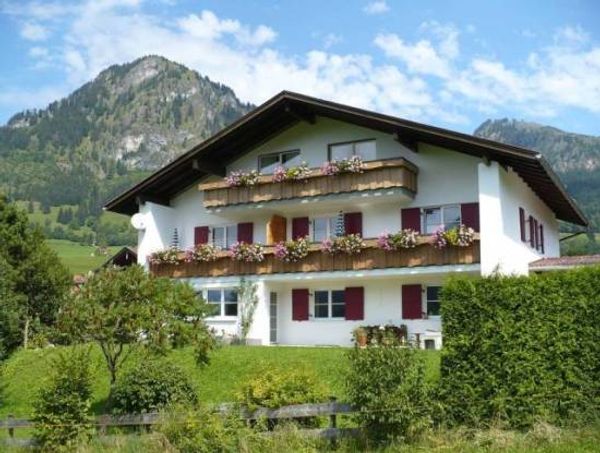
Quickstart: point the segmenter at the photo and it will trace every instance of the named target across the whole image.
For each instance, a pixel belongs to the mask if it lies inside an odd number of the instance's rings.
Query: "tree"
[[[43,235],[38,227],[30,225],[25,212],[0,197],[0,259],[4,262],[2,269],[4,284],[16,298],[11,304],[17,304],[19,325],[22,333],[23,347],[27,346],[32,320],[41,328],[46,328],[55,326],[57,314],[64,301],[70,287],[71,279],[68,271],[56,254],[46,243]],[[15,346],[11,340],[11,347],[7,352],[11,351]]]
[[[155,354],[163,354],[171,348],[192,344],[208,348],[211,344],[205,340],[210,335],[204,321],[207,311],[206,303],[198,297],[189,285],[168,279],[155,277],[147,273],[140,266],[133,266],[124,269],[110,268],[101,271],[89,279],[79,293],[75,294],[63,311],[60,321],[60,327],[62,331],[80,341],[97,343],[102,351],[110,377],[111,387],[114,386],[119,371],[133,351],[140,348]]]

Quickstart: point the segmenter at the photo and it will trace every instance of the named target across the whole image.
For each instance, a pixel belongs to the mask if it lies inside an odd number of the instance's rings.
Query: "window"
[[[213,245],[219,247],[223,249],[229,249],[237,240],[237,225],[226,225],[220,226],[212,227],[211,232],[211,241]]]
[[[442,226],[446,230],[460,226],[461,220],[461,211],[459,205],[450,205],[441,207],[425,208],[422,212],[423,230],[425,234],[432,234]]]
[[[365,161],[376,160],[376,141],[373,139],[367,140],[334,144],[329,145],[329,160],[339,160],[348,159],[356,155],[360,157]]]
[[[440,316],[440,307],[439,292],[441,288],[440,286],[428,286],[426,291],[427,297],[427,316]]]
[[[315,242],[320,242],[328,238],[334,237],[336,232],[336,228],[338,219],[336,215],[332,217],[326,217],[314,218],[312,221],[312,240]]]
[[[223,288],[219,288],[217,289],[208,289],[206,293],[206,299],[210,308],[209,316],[237,316],[238,310],[238,295],[236,290]]]
[[[280,165],[287,167],[295,166],[301,164],[301,154],[300,150],[289,151],[267,154],[259,156],[259,171],[262,173],[273,173],[276,168]]]
[[[318,290],[314,292],[314,314],[315,318],[345,318],[345,290]]]

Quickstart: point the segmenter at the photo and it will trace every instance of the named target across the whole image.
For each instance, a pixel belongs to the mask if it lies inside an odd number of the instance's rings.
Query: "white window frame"
[[[430,315],[429,312],[429,303],[431,302],[440,304],[440,308],[441,308],[441,302],[439,298],[439,290],[441,290],[442,286],[440,285],[427,285],[425,289],[425,304],[426,302],[425,313],[426,313],[428,318],[432,318],[436,319],[441,317],[441,315],[440,314],[436,315]],[[432,300],[429,299],[428,289],[430,288],[434,288],[437,287],[438,289],[438,299]]]
[[[352,157],[357,155],[356,145],[367,142],[373,142],[375,149],[375,155],[373,159],[367,159],[363,158],[364,161],[377,160],[377,142],[376,138],[368,138],[366,139],[361,139],[348,141],[344,142],[332,143],[328,144],[328,160],[333,160],[333,147],[338,146],[348,145],[352,146]]]
[[[309,229],[309,236],[312,242],[320,242],[327,238],[331,238],[335,237],[335,230],[338,217],[339,213],[334,215],[321,215],[310,218]],[[315,237],[315,229],[314,222],[317,220],[321,220],[323,219],[327,219],[327,237],[317,240]]]
[[[317,289],[313,291],[313,318],[316,320],[345,320],[345,296],[343,303],[333,303],[333,292],[340,292],[345,293],[345,290],[341,288],[334,288],[332,289]],[[327,317],[318,317],[316,308],[317,306],[317,292],[323,292],[327,293]],[[333,317],[333,305],[344,305],[344,315]],[[318,305],[324,305],[323,303]]]
[[[236,288],[232,287],[217,287],[213,288],[208,288],[202,291],[203,297],[209,306],[217,306],[217,303],[213,303],[209,302],[208,297],[208,291],[216,291],[220,292],[219,310],[218,314],[211,315],[206,318],[209,319],[237,319],[239,312],[239,307],[240,303],[238,294]],[[225,301],[225,291],[232,291],[236,293],[237,297],[237,302],[231,302]],[[225,306],[228,305],[233,305],[233,304],[237,305],[237,310],[236,310],[238,314],[234,315],[226,315]]]
[[[300,148],[297,149],[292,149],[284,151],[266,153],[258,155],[257,162],[257,167],[258,171],[262,173],[261,159],[265,157],[272,157],[276,156],[278,160],[278,165],[286,166],[283,162],[283,155],[293,153],[298,153],[297,157],[302,158],[302,153]],[[265,174],[271,174],[270,173]]]
[[[458,225],[462,224],[462,216],[461,205],[458,203],[454,204],[449,204],[445,205],[433,206],[421,208],[421,231],[425,234],[433,234],[438,227],[443,226],[446,228],[446,225],[450,222],[446,222],[445,215],[444,213],[446,209],[451,208],[457,208],[459,215],[459,220]],[[441,223],[432,231],[427,232],[426,214],[426,210],[433,210],[438,208],[440,211],[440,219]]]
[[[215,246],[219,246],[224,249],[228,249],[227,245],[229,240],[228,235],[228,230],[231,226],[235,228],[235,236],[232,240],[231,245],[237,241],[237,224],[222,224],[220,225],[216,225],[209,227],[209,243]],[[223,229],[224,233],[223,237],[224,241],[223,245],[216,244],[214,238],[214,229]]]

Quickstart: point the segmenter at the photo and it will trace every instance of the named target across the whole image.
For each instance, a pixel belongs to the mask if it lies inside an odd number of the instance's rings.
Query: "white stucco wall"
[[[560,254],[558,222],[554,214],[522,179],[511,169],[506,170],[493,161],[490,165],[479,163],[479,192],[481,235],[481,262],[482,274],[488,274],[497,271],[507,274],[528,274],[528,263],[543,257],[554,257]],[[544,254],[529,246],[529,242],[521,241],[519,207],[524,208],[527,216],[531,214],[544,226]],[[526,225],[527,235],[530,231]]]
[[[140,207],[140,212],[143,216],[145,225],[145,229],[138,232],[138,264],[146,266],[147,256],[156,251],[162,250],[168,247],[171,243],[175,221],[178,215],[175,209],[150,202],[148,202]]]

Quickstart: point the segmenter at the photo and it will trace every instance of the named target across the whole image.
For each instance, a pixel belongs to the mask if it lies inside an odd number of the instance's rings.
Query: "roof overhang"
[[[487,161],[496,161],[504,167],[511,167],[554,212],[558,219],[587,227],[588,220],[568,194],[557,176],[540,153],[530,150],[395,117],[290,92],[283,91],[205,141],[194,147],[138,184],[108,202],[105,209],[130,215],[138,211],[138,205],[146,200],[168,205],[171,198],[201,178],[210,175],[224,175],[226,166],[241,155],[289,127],[301,121],[314,123],[316,117],[321,116],[392,134],[401,142],[410,144],[420,142],[431,144],[481,158]]]

